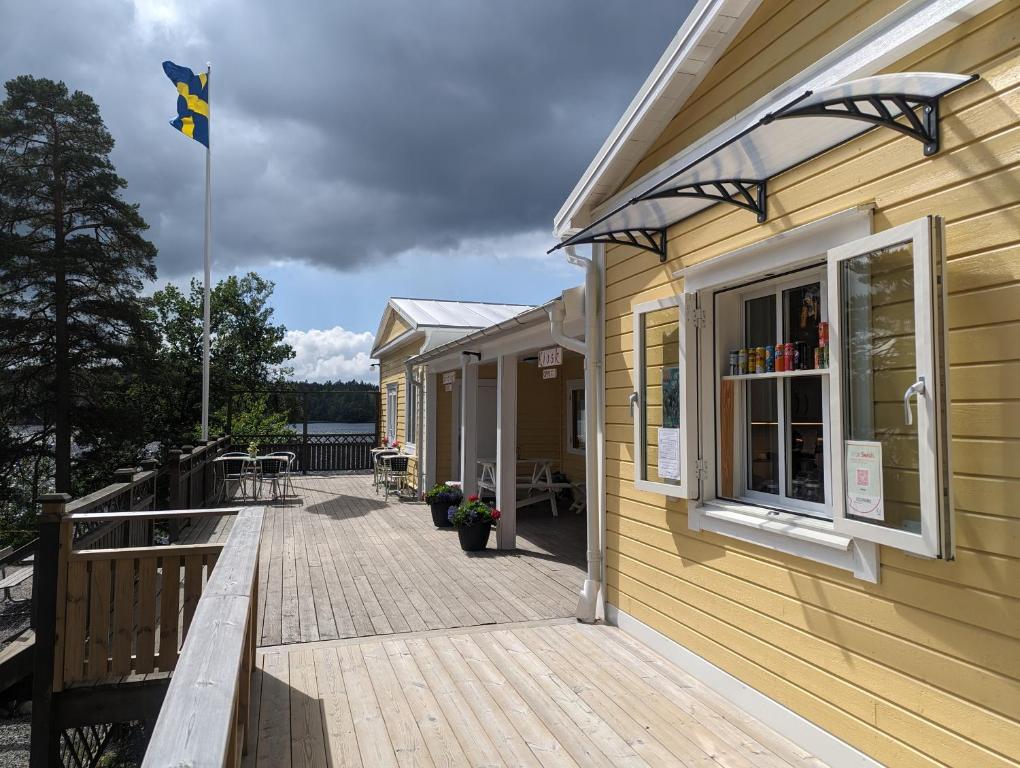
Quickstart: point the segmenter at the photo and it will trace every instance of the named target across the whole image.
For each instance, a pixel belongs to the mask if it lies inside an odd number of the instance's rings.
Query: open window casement
[[[634,420],[634,482],[638,489],[684,498],[698,498],[695,335],[696,298],[693,293],[639,304],[634,310],[633,342],[635,391],[631,396],[631,413]]]
[[[828,281],[830,332],[830,395],[832,418],[834,480],[833,517],[836,531],[927,557],[952,558],[952,509],[949,482],[948,431],[944,317],[945,298],[941,219],[931,216],[834,248],[828,252]]]

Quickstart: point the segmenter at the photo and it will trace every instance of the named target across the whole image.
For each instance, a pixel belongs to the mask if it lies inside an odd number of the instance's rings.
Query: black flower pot
[[[433,522],[436,527],[449,527],[453,524],[449,520],[448,514],[450,506],[448,502],[437,502],[430,503],[430,506]]]
[[[492,529],[489,523],[483,524],[467,525],[458,527],[458,536],[462,550],[467,551],[480,551],[486,548],[490,533]]]

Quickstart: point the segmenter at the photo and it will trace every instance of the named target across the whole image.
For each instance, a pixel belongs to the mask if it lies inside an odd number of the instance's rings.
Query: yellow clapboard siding
[[[942,100],[941,152],[925,159],[917,142],[889,131],[875,130],[769,181],[770,221],[760,226],[747,212],[716,205],[671,228],[665,265],[656,255],[621,246],[607,248],[605,304],[607,591],[611,602],[888,765],[1017,765],[1020,745],[1020,506],[1020,257],[1020,40],[1020,2],[998,4],[899,62],[891,62],[886,70],[978,72],[982,79]],[[925,561],[883,546],[881,584],[867,584],[838,569],[712,533],[690,531],[684,502],[637,490],[633,484],[633,306],[683,290],[675,271],[853,206],[874,203],[876,232],[931,214],[946,221],[950,389],[957,556],[955,562]],[[766,0],[632,174],[635,179],[797,71],[900,3],[801,3]],[[895,419],[907,374],[889,369],[875,375],[880,415]],[[898,495],[916,499],[912,460],[904,453]],[[652,345],[647,362],[654,375],[663,363],[662,347]],[[889,321],[907,318],[896,305],[879,309]],[[662,394],[652,385],[647,398],[655,414]]]

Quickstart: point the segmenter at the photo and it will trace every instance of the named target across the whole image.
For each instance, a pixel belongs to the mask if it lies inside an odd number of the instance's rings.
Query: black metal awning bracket
[[[939,96],[919,96],[908,94],[867,94],[858,96],[840,97],[805,106],[792,105],[786,109],[768,116],[766,122],[774,120],[808,116],[839,117],[866,122],[873,125],[887,127],[914,138],[921,142],[925,156],[935,155],[939,150]],[[894,105],[898,114],[894,115],[889,106]]]
[[[645,200],[679,198],[695,198],[728,203],[755,213],[759,223],[763,223],[767,218],[766,197],[767,182],[763,179],[720,179],[658,188],[638,199]],[[750,192],[755,188],[755,193]]]

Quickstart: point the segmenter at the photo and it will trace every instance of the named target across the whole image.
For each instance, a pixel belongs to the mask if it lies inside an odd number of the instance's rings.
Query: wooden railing
[[[372,468],[371,449],[377,445],[376,435],[359,433],[295,433],[291,434],[261,434],[233,436],[231,450],[247,451],[249,443],[253,441],[258,444],[260,453],[265,454],[277,451],[291,451],[298,457],[295,471],[328,471],[367,470]]]
[[[250,690],[257,636],[256,628],[259,545],[265,508],[251,507],[243,510],[235,521],[214,571],[197,603],[189,634],[168,689],[143,761],[143,768],[202,765],[213,766],[240,766],[248,719]]]
[[[220,438],[195,448],[172,452],[171,461],[160,469],[155,462],[115,472],[118,481],[77,501],[62,493],[43,497],[33,570],[33,624],[34,628],[32,766],[78,764],[61,758],[81,728],[155,717],[183,642],[191,626],[207,577],[212,573],[224,545],[155,546],[156,521],[165,520],[173,541],[182,524],[197,516],[236,514],[239,508],[203,509],[215,493],[211,460],[226,450],[230,439]],[[178,509],[157,511],[161,499],[185,503]]]

